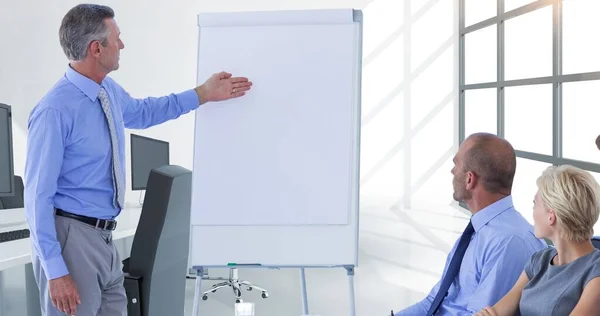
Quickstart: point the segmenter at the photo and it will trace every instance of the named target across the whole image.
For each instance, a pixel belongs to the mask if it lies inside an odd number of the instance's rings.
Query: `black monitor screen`
[[[4,104],[0,104],[0,196],[10,196],[14,195],[14,179],[13,158],[12,135],[12,127],[11,110],[10,106]]]
[[[169,165],[169,143],[167,142],[137,135],[131,134],[131,163],[132,185],[132,190],[145,190],[150,172],[151,170],[165,165]]]

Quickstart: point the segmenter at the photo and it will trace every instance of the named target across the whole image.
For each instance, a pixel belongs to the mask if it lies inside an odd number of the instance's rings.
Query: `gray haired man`
[[[25,173],[25,208],[31,232],[34,271],[40,290],[40,299],[44,315],[125,315],[127,305],[119,256],[112,241],[112,232],[116,225],[115,218],[123,208],[125,188],[124,128],[142,129],[175,119],[207,102],[225,100],[242,96],[252,87],[248,79],[223,72],[213,75],[203,84],[193,89],[162,97],[139,99],[133,98],[118,84],[106,75],[119,68],[119,53],[124,47],[112,8],[100,5],[82,4],[71,9],[63,18],[59,32],[61,45],[70,62],[65,74],[33,109],[29,117],[27,155]]]

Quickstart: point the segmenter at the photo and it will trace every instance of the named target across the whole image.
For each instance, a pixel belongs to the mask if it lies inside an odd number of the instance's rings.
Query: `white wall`
[[[376,279],[369,283],[386,282],[386,294],[358,292],[358,300],[374,300],[384,305],[382,311],[389,307],[398,308],[419,299],[435,281],[436,277],[416,275],[412,282],[392,277],[387,271],[400,271],[397,266],[387,266],[372,254],[382,257],[395,256],[405,267],[419,267],[415,260],[406,259],[405,249],[368,234],[374,232],[384,236],[395,236],[400,226],[389,224],[399,220],[415,231],[421,243],[435,245],[432,273],[440,273],[445,254],[457,235],[435,231],[435,227],[449,227],[460,231],[463,227],[453,227],[451,222],[441,222],[435,212],[443,214],[446,206],[452,202],[451,170],[456,136],[456,42],[455,0],[235,0],[191,1],[138,0],[118,1],[100,1],[114,8],[125,46],[121,56],[121,68],[111,75],[134,96],[161,95],[194,87],[196,83],[196,64],[197,40],[196,13],[206,11],[266,10],[352,7],[364,10],[364,42],[362,160],[361,171],[362,177],[361,240],[361,261]],[[15,1],[1,0],[0,5],[0,37],[4,46],[0,51],[0,102],[13,105],[14,121],[15,173],[22,174],[24,166],[27,117],[34,105],[64,72],[67,62],[58,43],[58,28],[62,17],[68,9],[81,1]],[[171,162],[192,169],[193,113],[176,120],[138,133],[170,141],[171,145]],[[127,199],[138,201],[138,192],[128,192]],[[405,206],[411,206],[411,213],[399,213]],[[363,309],[369,309],[368,303],[359,303]],[[414,252],[413,256],[422,256],[423,252]]]
[[[301,0],[280,2],[271,0],[235,1],[169,1],[100,1],[114,8],[125,46],[121,56],[121,68],[111,75],[133,95],[138,97],[162,95],[191,88],[196,85],[196,63],[197,39],[196,14],[205,11],[230,11],[353,7],[365,10],[364,51],[364,86],[363,175],[368,175],[363,188],[365,195],[390,200],[401,197],[407,183],[416,184],[438,162],[448,161],[448,152],[453,144],[453,53],[453,0],[415,0],[411,1],[385,0]],[[15,173],[23,174],[24,164],[27,118],[34,105],[64,72],[68,63],[58,43],[58,28],[65,11],[81,1],[1,1],[0,6],[0,31],[4,44],[0,54],[0,101],[13,106],[15,167]],[[193,113],[176,120],[138,133],[171,142],[171,162],[191,169],[192,149]],[[430,182],[416,194],[425,193],[436,181]],[[408,19],[404,7],[409,9],[414,21]],[[137,199],[138,195],[128,192],[128,198]],[[449,183],[445,177],[440,179],[444,185]],[[449,169],[445,164],[443,171],[448,175]]]
[[[196,13],[206,11],[241,10],[262,10],[308,8],[364,7],[368,0],[324,1],[269,1],[179,1],[100,1],[99,3],[111,6],[115,11],[126,49],[121,53],[120,69],[110,75],[134,96],[139,97],[162,95],[192,88],[196,85],[197,29],[196,24]],[[15,173],[22,174],[24,167],[25,145],[27,120],[30,110],[64,72],[68,62],[63,54],[58,41],[58,29],[63,15],[73,6],[83,1],[1,1],[0,6],[0,33],[5,44],[0,53],[0,102],[13,106],[14,133]],[[189,114],[177,120],[137,133],[169,141],[171,145],[171,162],[192,169],[192,150],[193,114]],[[128,192],[128,198],[137,199],[139,194]],[[129,167],[129,152],[127,148],[127,166]]]

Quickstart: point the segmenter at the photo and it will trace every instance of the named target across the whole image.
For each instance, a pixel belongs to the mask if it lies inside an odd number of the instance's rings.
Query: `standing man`
[[[119,51],[124,48],[112,8],[100,5],[82,4],[73,8],[64,16],[59,31],[60,43],[70,62],[65,73],[32,111],[29,119],[27,154],[25,173],[25,205],[33,246],[33,267],[39,288],[43,314],[49,316],[59,315],[102,316],[125,315],[127,303],[120,260],[112,240],[112,232],[116,225],[114,219],[123,208],[125,188],[124,128],[147,128],[178,117],[195,109],[206,102],[242,97],[252,84],[245,78],[237,78],[225,72],[214,75],[199,87],[180,93],[157,98],[135,99],[107,75],[119,67]]]
[[[532,226],[514,208],[511,194],[513,181],[516,169],[516,157],[513,147],[506,140],[495,135],[484,133],[478,133],[470,136],[463,142],[454,158],[453,178],[454,200],[466,202],[472,216],[462,235],[448,255],[442,278],[422,301],[396,314],[396,316],[429,316],[472,315],[478,311],[499,301],[515,284],[530,257],[536,252],[546,247],[544,242],[536,238]]]

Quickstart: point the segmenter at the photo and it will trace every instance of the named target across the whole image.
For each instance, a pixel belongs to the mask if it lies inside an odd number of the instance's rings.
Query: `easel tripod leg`
[[[198,269],[196,278],[194,296],[193,306],[193,310],[192,314],[193,316],[197,316],[198,314],[199,296],[201,292],[201,287],[203,272],[203,267]]]
[[[350,305],[351,303],[350,310],[350,316],[354,316],[356,315],[355,306],[355,301],[354,280],[354,267],[346,267],[348,277],[349,277],[350,300]]]
[[[305,270],[304,268],[300,268],[301,287],[302,303],[302,307],[303,315],[309,315],[308,310],[307,296],[306,281]]]

